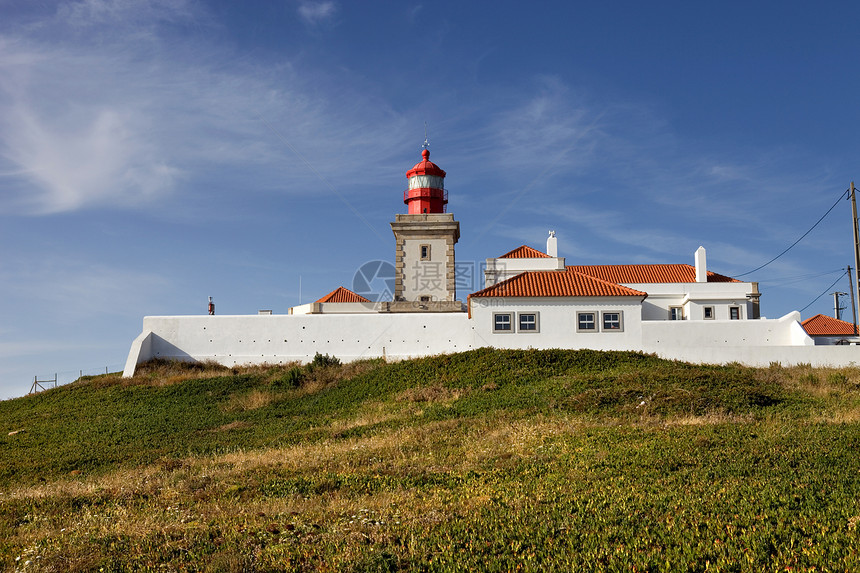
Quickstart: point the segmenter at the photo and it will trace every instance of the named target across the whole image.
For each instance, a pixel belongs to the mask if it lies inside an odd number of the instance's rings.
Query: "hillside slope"
[[[341,365],[320,355],[313,365],[231,370],[211,365],[149,364],[129,381],[113,375],[90,378],[37,395],[0,403],[0,531],[0,562],[6,570],[255,570],[395,571],[400,570],[639,570],[666,571],[855,570],[860,568],[860,504],[855,493],[860,490],[860,369],[833,370],[691,366],[639,354],[584,351],[482,351],[389,364],[378,361]]]

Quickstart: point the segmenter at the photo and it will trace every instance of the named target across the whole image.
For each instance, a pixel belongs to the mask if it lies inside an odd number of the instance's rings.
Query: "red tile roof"
[[[639,264],[637,265],[578,265],[568,266],[567,270],[585,274],[610,282],[622,284],[643,283],[695,283],[695,267],[687,264]],[[707,276],[708,282],[741,282],[736,279],[708,271]]]
[[[327,295],[316,301],[318,303],[344,303],[367,302],[372,302],[367,299],[341,286],[336,289]]]
[[[636,290],[573,271],[527,271],[470,295],[470,297],[625,297],[629,296],[646,297],[647,293]]]
[[[550,258],[548,255],[535,249],[525,245],[519,247],[497,258]]]
[[[800,323],[810,336],[853,336],[855,333],[853,324],[821,314],[818,314]]]

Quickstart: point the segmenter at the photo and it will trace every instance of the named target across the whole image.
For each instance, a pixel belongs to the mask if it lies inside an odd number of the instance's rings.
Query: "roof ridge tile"
[[[497,258],[551,258],[549,255],[526,245],[522,245]]]
[[[683,263],[670,263],[668,264],[626,264],[604,265],[568,265],[567,269],[583,273],[619,284],[644,283],[695,283],[695,266]],[[742,282],[731,277],[708,271],[708,282]]]
[[[470,297],[589,297],[614,296],[647,297],[647,293],[574,271],[526,271],[469,295]]]
[[[371,302],[370,300],[342,286],[340,286],[315,302],[320,303],[354,303],[359,302],[364,303]]]

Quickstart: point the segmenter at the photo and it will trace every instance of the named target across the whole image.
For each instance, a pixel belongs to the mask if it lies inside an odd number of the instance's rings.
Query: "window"
[[[714,319],[714,307],[710,306],[706,306],[704,307],[703,308],[703,318],[707,320]]]
[[[430,245],[420,245],[420,260],[425,261],[431,260],[430,259]]]
[[[669,307],[669,320],[684,320],[683,307]]]
[[[444,185],[444,178],[438,176],[426,175],[416,175],[408,179],[408,190],[426,188],[443,189]]]
[[[611,311],[613,312],[603,312],[603,331],[622,331],[622,312]]]
[[[577,312],[577,331],[591,332],[596,331],[596,317],[594,312]]]
[[[521,313],[518,315],[519,321],[519,332],[538,332],[539,330],[538,313]]]
[[[427,295],[423,295],[419,297],[419,301],[422,302],[431,302],[431,296]]]
[[[737,306],[733,306],[729,308],[729,318],[732,320],[739,320],[740,318],[740,307]]]
[[[512,332],[512,315],[508,313],[494,313],[494,320],[493,333],[499,333]]]

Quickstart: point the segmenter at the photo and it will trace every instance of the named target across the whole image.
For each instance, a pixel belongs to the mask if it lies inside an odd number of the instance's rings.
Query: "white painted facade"
[[[475,335],[474,346],[486,346],[498,348],[529,348],[542,349],[559,348],[607,350],[637,350],[641,348],[642,329],[639,299],[634,297],[570,298],[560,300],[556,297],[529,298],[473,298],[470,303]],[[610,331],[601,328],[601,318],[605,312],[619,313],[621,317],[621,329]],[[586,331],[578,329],[578,313],[595,313],[595,329]],[[494,329],[495,322],[494,317],[498,314],[511,314],[511,331],[498,331]],[[535,314],[537,329],[524,331],[518,327],[521,314]]]
[[[751,283],[703,282],[693,283],[620,283],[624,286],[649,293],[642,306],[642,321],[665,321],[671,319],[671,311],[673,307],[682,309],[683,320],[730,320],[730,307],[739,307],[739,320],[746,320],[753,317],[752,303],[750,299],[751,293]],[[712,307],[712,319],[706,319],[704,315],[704,307]]]

